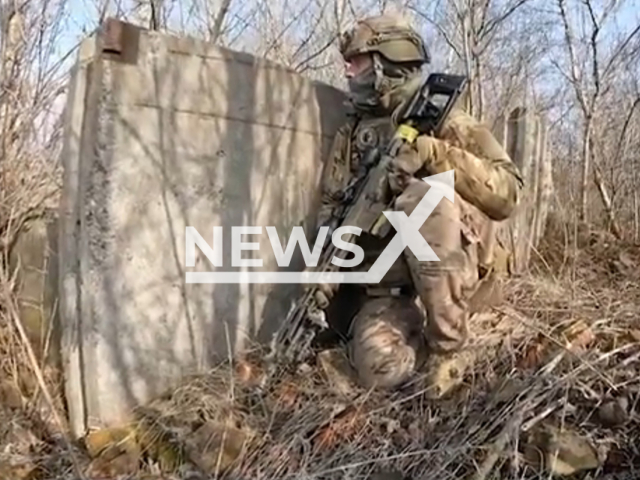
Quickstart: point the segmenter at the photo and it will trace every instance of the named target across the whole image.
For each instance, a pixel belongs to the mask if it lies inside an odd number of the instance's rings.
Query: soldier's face
[[[364,71],[365,71],[371,66],[373,62],[371,56],[368,54],[361,54],[351,58],[345,62],[345,76],[348,78],[352,78],[357,76]]]

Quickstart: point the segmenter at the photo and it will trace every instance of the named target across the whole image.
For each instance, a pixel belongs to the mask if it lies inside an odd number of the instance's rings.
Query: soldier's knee
[[[352,338],[350,348],[351,361],[357,373],[360,383],[366,388],[393,389],[408,381],[418,367],[424,351],[423,319],[421,311],[406,299],[381,298],[369,301],[354,319],[352,327]]]

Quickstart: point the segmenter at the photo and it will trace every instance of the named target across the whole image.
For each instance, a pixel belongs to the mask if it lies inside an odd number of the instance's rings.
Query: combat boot
[[[423,375],[423,387],[425,391],[425,397],[429,399],[435,400],[443,398],[457,387],[462,384],[465,376],[471,369],[475,360],[473,351],[469,350],[460,350],[460,351],[441,353],[431,352],[426,359],[422,367]]]

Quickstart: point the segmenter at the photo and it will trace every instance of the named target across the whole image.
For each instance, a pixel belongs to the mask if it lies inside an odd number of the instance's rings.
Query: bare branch
[[[411,6],[408,8],[435,27],[443,38],[447,44],[455,53],[459,59],[463,59],[464,55],[460,51],[448,34],[439,23],[432,19],[424,13],[415,7]]]
[[[625,141],[627,134],[628,129],[631,121],[638,105],[640,105],[640,95],[634,101],[625,119],[620,135],[616,144],[616,151],[614,157],[614,163],[620,162],[621,158],[621,154],[623,150],[623,146],[626,142]]]
[[[569,55],[570,69],[569,77],[575,92],[576,97],[585,115],[589,115],[589,111],[581,86],[581,82],[574,47],[574,41],[565,6],[565,0],[557,0],[557,1],[564,30],[565,42]]]
[[[298,63],[294,68],[294,70],[301,72],[305,71],[308,67],[302,68],[306,65],[309,65],[309,63],[321,55],[329,48],[330,48],[333,43],[337,37],[337,35],[332,36],[327,42],[316,51],[306,58]]]
[[[617,60],[622,54],[632,39],[636,37],[640,32],[640,24],[638,24],[633,30],[618,47],[615,51],[611,56],[603,72],[603,76],[607,76],[610,72],[613,66]]]
[[[228,12],[231,5],[231,0],[222,0],[222,3],[218,12],[215,18],[211,32],[211,41],[217,44],[221,36],[222,28],[223,24]]]
[[[501,24],[505,21],[512,15],[521,7],[526,4],[530,0],[518,0],[508,8],[498,17],[488,22],[486,28],[478,32],[479,38],[484,38],[489,35]]]
[[[590,17],[592,25],[592,30],[590,38],[590,46],[592,54],[591,56],[592,66],[592,73],[595,91],[594,91],[591,99],[590,110],[593,111],[600,91],[600,79],[598,63],[598,50],[597,48],[598,36],[600,32],[600,25],[595,15],[591,4],[591,0],[583,0],[583,1],[587,7]]]

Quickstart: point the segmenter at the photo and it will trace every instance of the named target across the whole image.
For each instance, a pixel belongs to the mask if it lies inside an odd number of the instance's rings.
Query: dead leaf
[[[619,261],[626,267],[630,269],[634,269],[636,268],[636,264],[634,260],[627,252],[623,251],[621,251],[619,257]]]
[[[314,370],[312,366],[305,362],[306,363],[302,363],[297,367],[296,371],[298,375],[304,375],[302,376],[310,375]]]
[[[112,478],[129,474],[134,474],[138,471],[141,458],[141,448],[137,441],[135,430],[131,427],[113,427],[96,430],[89,433],[84,440],[88,453],[93,458],[86,473],[90,478]]]
[[[104,428],[90,432],[84,439],[85,445],[89,454],[93,458],[108,455],[114,457],[126,452],[134,452],[140,450],[136,442],[135,433],[134,429],[129,427],[115,427],[113,428]]]
[[[20,422],[10,422],[4,436],[2,437],[3,445],[11,445],[11,452],[28,458],[39,445],[42,445],[42,441],[33,430]]]
[[[589,326],[584,321],[578,321],[565,331],[565,337],[567,340],[566,348],[573,353],[576,353],[581,350],[585,349],[596,340],[596,336]]]
[[[235,370],[238,381],[243,384],[249,386],[255,386],[260,384],[264,376],[264,371],[257,365],[247,360],[241,359],[236,364]]]
[[[290,382],[285,382],[278,387],[276,395],[278,403],[288,409],[292,408],[296,403],[298,399],[299,395],[298,387],[294,384]]]
[[[592,330],[584,321],[580,320],[572,324],[562,332],[562,336],[565,348],[574,354],[589,347],[596,339],[596,336]],[[527,348],[524,354],[516,366],[521,370],[528,370],[536,368],[548,360],[559,348],[557,344],[540,337],[538,341]]]
[[[486,311],[503,303],[503,292],[501,282],[498,277],[498,273],[492,270],[489,274],[481,280],[477,289],[469,300],[469,312],[472,314]]]
[[[603,425],[607,427],[614,427],[622,425],[627,422],[629,416],[627,411],[628,409],[628,401],[626,397],[619,397],[619,398],[607,401],[600,406],[597,412],[598,418]]]
[[[610,265],[611,269],[618,273],[623,275],[627,275],[631,272],[633,272],[636,270],[634,261],[629,254],[623,251],[619,253],[618,258],[610,261]]]
[[[35,376],[32,371],[25,366],[19,366],[17,375],[18,389],[25,397],[29,397],[35,394],[35,393],[39,388]]]
[[[189,457],[200,469],[209,474],[225,471],[239,458],[246,444],[252,438],[248,431],[223,425],[213,422],[208,422],[199,427],[187,441],[187,449]]]
[[[364,415],[354,406],[348,408],[333,419],[329,423],[322,427],[316,438],[316,447],[322,449],[331,449],[339,441],[349,441],[354,435],[364,424]]]
[[[640,330],[630,330],[628,333],[632,340],[636,342],[640,342]]]
[[[537,467],[544,466],[544,468],[556,475],[571,475],[579,471],[595,469],[600,465],[597,449],[585,438],[576,432],[566,429],[562,430],[551,424],[542,424],[533,430],[525,445],[524,457],[527,462]]]
[[[426,429],[423,426],[419,420],[414,420],[407,428],[408,433],[415,442],[419,442],[423,440]]]
[[[299,470],[302,462],[301,459],[301,453],[297,450],[281,444],[275,443],[269,447],[266,457],[270,459],[288,470]],[[240,478],[248,478],[245,476],[240,476]]]
[[[564,475],[571,475],[579,471],[595,469],[599,466],[598,455],[596,450],[584,439],[569,432],[565,432],[557,437],[554,445],[547,453],[547,462],[550,470],[557,474]]]
[[[137,426],[136,432],[139,443],[146,456],[157,462],[162,472],[168,472],[175,471],[178,467],[184,463],[184,448],[160,422],[155,421],[151,418],[144,418]]]
[[[546,346],[541,340],[529,346],[521,358],[517,363],[516,367],[520,370],[529,370],[535,368],[542,363],[544,350],[545,350]]]
[[[616,445],[613,445],[611,449],[608,452],[605,462],[605,466],[612,468],[619,468],[623,466],[627,460],[627,456],[625,453],[625,451]]]
[[[16,384],[7,379],[3,379],[0,383],[0,405],[7,408],[12,409],[18,409],[22,407],[23,401],[22,393],[21,392]]]
[[[144,473],[139,475],[135,480],[175,480],[175,477],[170,477],[159,474]],[[196,473],[191,473],[187,478],[190,480],[205,480],[205,478],[197,475]]]
[[[0,462],[0,478],[4,479],[19,480],[36,480],[44,477],[42,470],[36,464],[29,461],[25,461],[17,464],[11,464],[8,462]]]
[[[399,431],[401,426],[400,422],[398,420],[389,418],[385,418],[383,422],[385,426],[387,435],[390,435],[394,433]]]

